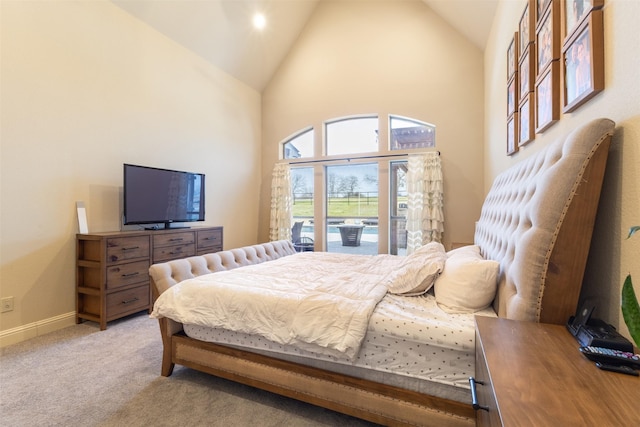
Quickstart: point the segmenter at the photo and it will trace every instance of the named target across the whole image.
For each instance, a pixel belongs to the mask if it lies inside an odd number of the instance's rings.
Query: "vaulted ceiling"
[[[182,45],[261,93],[320,2],[337,0],[110,0],[115,4],[135,17],[146,23],[177,43]],[[482,50],[486,44],[498,0],[421,0],[430,8]],[[257,30],[252,23],[252,16],[258,12],[264,14],[267,24],[263,30]]]

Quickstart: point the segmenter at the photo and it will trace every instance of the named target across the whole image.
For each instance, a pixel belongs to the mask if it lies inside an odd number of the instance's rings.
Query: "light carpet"
[[[276,426],[355,426],[370,427],[376,425],[355,418],[178,366],[170,377],[160,377],[162,345],[157,321],[143,313],[109,323],[107,330],[100,332],[97,324],[89,322],[67,328],[11,346],[0,349],[0,424],[4,426]]]

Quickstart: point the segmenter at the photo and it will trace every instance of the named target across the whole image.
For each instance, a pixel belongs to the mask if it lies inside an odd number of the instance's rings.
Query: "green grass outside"
[[[360,198],[354,197],[350,199],[344,198],[333,198],[329,200],[328,207],[328,217],[342,217],[346,218],[355,217],[378,217],[378,197]],[[294,217],[313,217],[314,213],[312,200],[308,199],[298,199],[293,205],[292,209]],[[406,202],[406,197],[404,197],[399,202]]]

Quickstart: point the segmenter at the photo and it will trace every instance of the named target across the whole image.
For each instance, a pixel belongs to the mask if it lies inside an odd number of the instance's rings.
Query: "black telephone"
[[[640,369],[640,355],[633,354],[633,346],[631,342],[617,332],[614,327],[601,320],[590,318],[594,310],[594,305],[585,304],[575,315],[570,317],[567,323],[567,328],[580,344],[580,352],[589,359],[595,362],[597,367],[602,370],[612,371],[629,375],[638,376],[636,369]]]
[[[605,348],[633,353],[633,346],[631,342],[617,332],[614,327],[599,319],[592,318],[591,315],[593,313],[595,306],[588,304],[584,304],[580,309],[575,316],[571,316],[567,323],[567,328],[580,344],[581,346],[588,347],[588,346]]]

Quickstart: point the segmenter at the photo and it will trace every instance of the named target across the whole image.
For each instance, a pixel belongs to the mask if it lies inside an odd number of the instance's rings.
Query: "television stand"
[[[158,228],[154,230],[120,231],[85,234],[76,234],[76,324],[86,320],[97,322],[102,330],[106,329],[107,322],[145,310],[151,310],[152,303],[148,270],[151,264],[158,263],[191,256],[217,252],[223,250],[223,227],[195,227],[189,230],[181,230],[173,228],[167,229]]]

